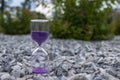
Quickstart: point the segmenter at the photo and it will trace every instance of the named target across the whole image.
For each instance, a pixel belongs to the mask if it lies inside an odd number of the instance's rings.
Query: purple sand
[[[32,73],[40,74],[44,74],[49,72],[48,71],[46,68],[39,67],[35,67],[37,68],[33,68]]]
[[[49,34],[48,32],[42,31],[32,31],[31,35],[33,40],[34,40],[40,45],[48,38]]]

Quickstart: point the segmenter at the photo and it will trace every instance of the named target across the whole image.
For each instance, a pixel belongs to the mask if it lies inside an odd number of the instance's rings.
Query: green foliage
[[[94,29],[94,33],[93,38],[95,40],[104,40],[111,39],[113,37],[114,33],[113,34],[113,29],[110,25],[102,24],[98,26],[97,25]]]
[[[51,22],[51,26],[50,31],[53,35],[55,38],[62,38],[66,39],[67,38],[71,38],[71,34],[70,27],[69,29],[70,24],[66,22],[64,22],[61,20],[55,20]],[[63,24],[65,25],[62,25]]]
[[[4,33],[4,28],[3,30],[2,26],[0,26],[0,32]]]
[[[108,0],[53,0],[53,2],[55,5],[56,12],[55,17],[55,21],[56,19],[61,20],[65,23],[61,23],[61,25],[60,24],[59,22],[53,23],[52,26],[51,24],[52,27],[54,23],[54,29],[55,30],[57,30],[53,32],[53,36],[55,36],[56,38],[57,32],[58,30],[59,36],[63,37],[62,36],[61,33],[67,33],[64,31],[69,31],[65,29],[71,29],[69,33],[71,33],[73,34],[69,36],[64,34],[64,37],[79,39],[87,40],[96,39],[108,39],[112,37],[113,35],[112,28],[108,25],[107,20],[112,10],[112,6],[111,5],[108,1]],[[102,9],[103,3],[103,1],[105,2],[108,7]],[[65,27],[64,27],[63,26],[66,26],[65,22],[69,23],[69,26]],[[110,0],[113,4],[115,1],[116,0]],[[60,31],[58,26],[57,24],[62,27],[60,27],[60,29]],[[63,32],[61,28],[63,28]]]
[[[10,9],[12,10],[9,12],[8,11],[4,12],[4,21],[1,26],[2,26],[3,30],[4,28],[4,33],[9,34],[26,34],[30,32],[30,20],[36,17],[35,16],[32,12],[28,11],[30,10],[22,9],[17,7],[17,8]],[[1,19],[0,21],[2,21]]]
[[[55,20],[51,22],[51,26],[50,31],[53,35],[55,38],[60,38],[65,39],[72,38],[84,40],[90,40],[92,36],[93,32],[93,29],[91,25],[90,27],[90,25],[86,27],[87,26],[82,26],[82,28],[80,27],[70,26],[70,23],[62,21],[63,20]]]
[[[114,33],[117,35],[120,35],[120,12],[119,15],[118,13],[112,22],[112,25],[115,29]]]
[[[79,27],[74,27],[76,26],[71,27],[72,37],[72,38],[76,39],[87,40],[91,40],[93,33],[93,26],[91,25],[86,25]]]

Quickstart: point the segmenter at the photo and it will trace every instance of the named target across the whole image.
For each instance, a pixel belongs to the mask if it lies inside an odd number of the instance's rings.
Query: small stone
[[[71,76],[75,75],[76,71],[74,68],[72,68],[68,71],[68,75]]]
[[[25,75],[24,77],[25,79],[29,79],[33,78],[33,75]]]
[[[19,78],[23,76],[24,74],[25,76],[25,69],[18,65],[16,65],[11,68],[13,69],[11,73],[12,73],[12,75]]]
[[[61,80],[67,80],[67,77],[63,76],[62,75]]]
[[[85,75],[87,74],[77,74],[73,76],[72,76],[66,80],[88,80]]]
[[[4,71],[3,70],[3,69],[0,65],[0,72]]]
[[[6,73],[7,74],[3,74],[1,77],[1,80],[10,80],[11,77],[10,74]]]
[[[63,56],[74,56],[74,52],[73,54],[70,50],[65,50],[60,54]],[[74,50],[73,49],[73,51],[74,51]]]
[[[34,80],[32,79],[26,79],[29,80]]]
[[[67,71],[68,71],[68,68],[69,70],[72,66],[72,64],[66,61],[65,62],[64,61],[62,65],[61,63],[62,68]]]
[[[15,80],[27,80],[24,78],[18,78]]]

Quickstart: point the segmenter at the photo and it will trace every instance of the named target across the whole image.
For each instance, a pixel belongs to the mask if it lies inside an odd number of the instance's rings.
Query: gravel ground
[[[116,36],[114,39],[107,41],[90,41],[92,42],[77,40],[67,40],[53,39],[49,39],[42,47],[47,50],[47,51],[49,54],[49,61],[46,60],[46,63],[49,68],[50,71],[49,74],[36,74],[32,73],[32,69],[34,66],[38,66],[42,62],[42,57],[37,54],[40,60],[38,62],[36,57],[33,58],[34,54],[33,56],[32,52],[37,46],[38,45],[34,43],[30,36],[31,35],[25,35],[17,36],[19,35],[12,36],[8,35],[0,34],[0,80],[120,80],[120,36]]]

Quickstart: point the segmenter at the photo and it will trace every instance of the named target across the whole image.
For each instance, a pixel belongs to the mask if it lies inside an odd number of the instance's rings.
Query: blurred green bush
[[[3,30],[2,26],[0,26],[0,33],[4,33],[4,28]]]
[[[70,38],[68,39],[72,38],[86,40],[90,40],[92,36],[93,32],[93,30],[92,26],[88,25],[90,26],[87,25],[87,26],[78,27],[74,26],[70,26],[70,23],[62,21],[63,20],[54,20],[52,21],[51,22],[51,27],[50,31],[53,35],[56,39],[57,38],[67,39]]]
[[[115,29],[114,33],[117,35],[120,35],[120,13],[116,14],[116,15],[113,20],[111,24],[114,28]]]
[[[54,20],[52,21],[51,22],[51,26],[50,31],[53,35],[55,38],[62,38],[66,39],[67,38],[71,38],[71,31],[69,27],[70,27],[70,24],[66,22],[64,22],[61,20]]]
[[[110,26],[112,25],[107,23],[107,19],[109,18],[109,15],[113,9],[112,8],[111,4],[106,1],[104,1],[108,7],[102,9],[101,7],[103,6],[103,0],[94,0],[90,1],[86,0],[54,0],[53,2],[56,6],[55,5],[56,10],[55,14],[55,20],[52,21],[51,30],[51,34],[52,32],[53,37],[64,38],[70,38],[86,40],[98,40],[109,39],[113,37],[114,33],[114,28],[112,27]],[[113,4],[115,2],[111,0]]]
[[[107,24],[100,24],[102,25],[97,25],[94,29],[94,31],[93,38],[91,39],[96,40],[104,40],[111,39],[114,35],[114,28],[111,26]]]
[[[26,34],[30,33],[30,20],[36,17],[36,15],[32,12],[29,11],[29,10],[17,7],[15,8],[11,8],[10,11],[5,11],[3,14],[3,19],[2,18],[2,13],[0,16],[0,21],[1,25],[0,23],[1,28],[0,26],[0,32],[7,34]],[[3,20],[4,19],[4,22]]]

